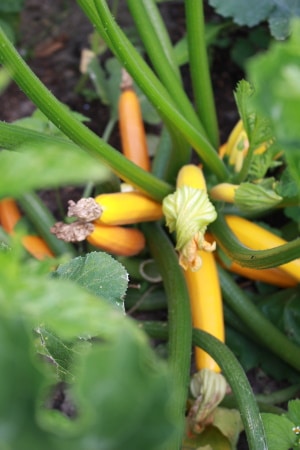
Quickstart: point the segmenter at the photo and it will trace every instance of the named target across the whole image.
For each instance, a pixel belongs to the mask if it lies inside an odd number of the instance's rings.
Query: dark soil
[[[108,112],[106,107],[97,100],[89,102],[83,96],[76,93],[76,87],[81,75],[79,69],[79,65],[81,50],[88,45],[88,36],[92,31],[92,27],[75,2],[71,0],[27,0],[21,16],[20,29],[20,35],[18,49],[24,55],[33,70],[58,99],[70,106],[74,110],[80,112],[90,118],[89,127],[101,136],[108,119]],[[219,121],[221,143],[225,140],[236,121],[238,116],[236,109],[233,93],[236,84],[242,77],[244,73],[230,59],[229,50],[216,47],[212,51],[212,78]],[[15,84],[11,84],[1,96],[0,120],[11,122],[19,118],[31,115],[36,107],[29,101]],[[182,2],[168,2],[162,5],[162,12],[168,26],[173,42],[177,41],[184,33],[185,27]],[[125,0],[121,4],[118,20],[121,24],[126,24],[130,21],[125,8]],[[59,388],[53,400],[53,404],[55,408],[61,403],[65,405],[63,392]],[[50,209],[55,212],[54,196],[49,193],[44,196]],[[183,67],[183,75],[188,94],[191,91],[188,70]],[[62,192],[66,201],[70,198],[74,199],[74,189],[70,187]],[[118,133],[116,129],[110,140],[111,145],[119,146]],[[247,445],[242,437],[239,446],[239,450],[248,449]],[[212,11],[207,7],[206,13],[209,18],[213,17]],[[252,377],[254,388],[257,381]]]

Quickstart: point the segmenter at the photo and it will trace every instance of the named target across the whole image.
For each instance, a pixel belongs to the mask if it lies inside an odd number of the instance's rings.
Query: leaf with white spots
[[[103,252],[92,252],[83,257],[78,257],[73,259],[67,263],[60,265],[53,275],[56,277],[71,280],[76,282],[91,293],[104,299],[118,308],[124,311],[124,298],[128,284],[128,275],[126,270],[122,264],[121,264],[108,254]]]

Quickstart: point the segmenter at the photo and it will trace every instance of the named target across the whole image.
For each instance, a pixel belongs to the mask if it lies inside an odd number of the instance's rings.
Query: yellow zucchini
[[[189,293],[193,326],[209,333],[224,342],[225,338],[223,308],[221,290],[215,260],[213,253],[202,250],[198,252],[202,262],[201,268],[193,272],[189,267],[184,273]],[[187,165],[182,167],[178,174],[177,183],[177,187],[186,186],[192,187],[196,189],[204,189],[206,192],[206,184],[201,168],[194,165]],[[195,362],[197,370],[208,368],[216,372],[220,372],[220,368],[210,355],[196,346],[195,351]]]
[[[96,221],[96,223],[100,223],[108,225],[123,225],[149,221],[153,221],[161,219],[162,215],[162,208],[161,204],[155,201],[139,192],[133,191],[129,192],[119,192],[115,193],[101,194],[94,199],[99,205],[102,210],[102,214]]]
[[[228,215],[225,218],[228,225],[241,243],[254,250],[267,250],[287,243],[287,241],[268,230],[240,216]],[[300,282],[300,257],[290,262],[279,266],[281,270],[282,270]]]
[[[118,226],[114,226],[99,224],[95,224],[94,231],[86,238],[89,243],[110,253],[121,256],[132,256],[137,254],[143,250],[145,246],[145,239],[143,234],[140,230],[133,228],[129,228]]]

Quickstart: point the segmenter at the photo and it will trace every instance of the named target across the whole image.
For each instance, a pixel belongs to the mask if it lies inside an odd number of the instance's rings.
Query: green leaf
[[[42,188],[51,188],[59,186],[74,184],[82,184],[88,181],[100,182],[109,179],[109,170],[99,162],[95,164],[95,159],[91,157],[86,153],[68,142],[55,140],[52,144],[41,142],[27,142],[15,151],[2,150],[0,153],[1,176],[0,181],[0,197],[8,196],[17,197],[25,192]]]
[[[71,379],[74,375],[70,369],[70,365],[76,352],[74,349],[74,343],[66,342],[61,339],[53,333],[44,328],[39,327],[36,331],[40,341],[37,349],[39,354],[44,356],[49,359],[54,366],[57,373],[59,379]]]
[[[24,325],[24,321],[16,318],[8,319],[1,316],[0,337],[0,420],[1,426],[0,449],[17,449],[28,450],[42,448],[46,450],[52,450],[65,448],[40,428],[37,418],[37,406],[41,400],[40,395],[46,384],[46,379],[37,365],[37,361],[34,361],[31,331]]]
[[[269,23],[271,34],[277,39],[285,39],[289,35],[290,31],[290,21],[295,17],[300,15],[300,4],[299,0],[278,0],[275,2],[275,7],[272,13],[269,18]]]
[[[294,295],[290,297],[289,301],[284,305],[284,326],[286,334],[295,342],[300,345],[300,309],[299,298],[296,291],[295,291]]]
[[[288,410],[287,417],[297,426],[299,426],[300,422],[300,399],[293,399],[295,400],[290,400],[288,403]]]
[[[60,265],[54,273],[54,276],[65,279],[74,281],[95,295],[100,297],[124,312],[124,298],[128,284],[128,275],[123,265],[118,262],[111,256],[103,252],[92,252],[83,257],[78,257],[73,259],[67,263]]]
[[[235,448],[231,445],[230,441],[226,438],[218,428],[210,425],[205,428],[205,429],[201,434],[188,438],[187,437],[184,439],[184,443],[183,450],[189,449],[202,450],[231,450]]]
[[[255,93],[254,102],[256,106],[271,122],[276,136],[283,148],[298,148],[300,137],[300,132],[298,124],[300,89],[299,45],[300,41],[300,19],[294,22],[291,36],[289,40],[281,43],[275,43],[271,46],[269,51],[252,59],[247,66],[248,73],[255,89]]]
[[[170,418],[170,411],[168,405],[170,398],[170,389],[167,368],[164,363],[156,359],[148,344],[135,339],[133,335],[124,330],[113,341],[95,344],[78,360],[76,383],[73,388],[74,396],[77,401],[80,415],[77,425],[82,430],[81,447],[85,450],[113,450],[121,448],[135,450],[152,450],[160,447],[174,433],[174,425]]]
[[[41,110],[35,109],[31,116],[22,118],[14,121],[14,125],[31,130],[43,133],[48,135],[65,138],[65,136],[60,129],[51,122],[48,118]],[[70,110],[70,108],[66,105],[63,107],[75,118],[81,122],[85,122],[90,120],[89,118],[78,112]]]
[[[3,30],[11,42],[15,43],[15,33],[13,25],[11,20],[7,20],[6,14],[4,15],[3,16],[0,12],[0,26]],[[0,7],[1,9],[1,5]]]
[[[300,197],[300,185],[297,184],[295,180],[292,176],[289,167],[287,167],[283,172],[281,176],[278,184],[276,189],[277,193],[283,197],[288,198],[288,197],[292,198],[296,196]]]
[[[297,383],[299,382],[299,374],[271,353],[260,345],[244,335],[230,327],[226,325],[226,342],[239,360],[245,371],[246,371],[259,366],[267,374],[277,380],[288,380]]]
[[[299,0],[263,0],[265,1],[255,0],[250,1],[244,0],[228,0],[225,2],[221,0],[209,0],[210,5],[214,7],[218,13],[226,17],[231,17],[236,24],[252,27],[264,21],[268,20],[271,33],[276,39],[285,39],[288,35],[290,31],[290,20],[296,16],[300,16],[300,4]]]
[[[266,413],[262,413],[263,424],[264,424],[268,446],[268,450],[289,450],[293,445],[295,441],[296,436],[293,430],[294,424],[288,418],[283,415],[282,416],[278,416],[274,414]]]
[[[225,2],[221,0],[209,0],[209,4],[216,9],[217,13],[225,17],[232,17],[233,21],[239,25],[245,25],[251,27],[256,25],[262,21],[266,20],[270,14],[273,8],[274,4],[274,0],[253,0],[250,2],[247,0],[228,0]]]
[[[97,56],[95,55],[91,60],[88,65],[87,70],[87,72],[93,84],[96,91],[98,97],[104,105],[108,105],[109,103],[107,95],[107,81],[105,77],[105,73],[102,67],[101,66]]]
[[[254,212],[256,213],[265,211],[274,207],[281,202],[282,198],[277,194],[272,186],[266,186],[263,184],[257,184],[245,182],[240,184],[235,193],[234,202],[241,211],[250,212]]]
[[[254,87],[248,82],[242,79],[238,84],[234,94],[240,116],[243,122],[243,124],[249,140],[250,146],[255,149],[269,141],[273,138],[273,131],[267,119],[261,114],[259,114],[254,103]]]
[[[278,143],[286,152],[286,156],[291,173],[299,185],[300,183],[300,158],[299,154],[300,140],[299,118],[300,86],[300,68],[299,64],[300,50],[300,20],[298,19],[292,23],[292,33],[290,39],[281,43],[274,43],[271,47],[269,51],[250,60],[247,66],[248,75],[255,88],[254,102],[257,108],[270,122],[274,131],[274,135]]]
[[[0,252],[0,264],[1,268],[0,277],[0,308],[2,312],[11,316],[16,314],[26,318],[33,328],[44,327],[52,332],[63,340],[69,341],[80,336],[94,336],[99,335],[109,339],[125,327],[132,327],[131,321],[125,320],[124,315],[111,306],[108,302],[95,296],[77,284],[70,280],[51,278],[45,272],[46,267],[35,261],[25,264],[21,264],[20,252],[24,251],[21,246],[14,242],[13,251],[7,252]]]
[[[243,425],[239,411],[235,409],[229,409],[222,407],[217,407],[213,414],[213,425],[220,430],[223,435],[230,441],[232,448],[236,448],[240,432],[243,430]]]
[[[17,13],[21,11],[24,5],[25,1],[26,0],[1,0],[0,7],[0,12],[10,13],[12,12]]]
[[[120,92],[121,74],[122,66],[119,61],[115,58],[111,58],[107,60],[105,67],[109,75],[108,79],[106,80],[107,86],[107,96],[112,109],[112,113],[113,117],[118,117],[118,104],[121,91]],[[152,125],[156,125],[160,123],[161,119],[157,113],[155,109],[141,90],[135,83],[133,83],[134,89],[137,94],[139,99],[143,117],[144,121]]]

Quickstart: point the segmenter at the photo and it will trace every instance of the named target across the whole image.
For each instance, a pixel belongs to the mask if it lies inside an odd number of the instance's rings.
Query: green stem
[[[144,330],[151,338],[156,339],[167,340],[168,338],[168,324],[167,322],[157,321],[139,321],[138,323],[140,328]]]
[[[157,264],[159,270],[162,276],[165,290],[168,300],[169,343],[169,365],[175,386],[173,400],[172,410],[177,423],[181,424],[179,431],[173,442],[172,441],[167,449],[171,450],[181,449],[184,419],[189,382],[190,367],[191,361],[191,344],[192,334],[191,315],[189,301],[189,297],[185,281],[182,271],[178,263],[178,259],[173,246],[167,236],[162,229],[157,223],[151,224],[149,223],[142,226],[145,233],[149,248]]]
[[[250,385],[246,376],[241,366],[234,355],[228,347],[220,341],[211,335],[203,331],[197,329],[193,329],[193,344],[201,348],[210,354],[216,361],[221,368],[223,373],[231,388],[235,398],[238,407],[240,411],[247,437],[250,450],[267,450],[267,446],[262,422],[258,407]],[[140,325],[151,337],[162,339],[168,338],[168,329],[165,323],[159,322],[152,322],[141,322]]]
[[[167,30],[156,3],[154,0],[127,0],[128,7],[136,25],[146,50],[157,73],[167,89],[169,89],[165,81],[170,80],[167,76],[171,76],[171,80],[177,79],[176,80],[182,90],[181,76],[173,53],[173,47]]]
[[[265,404],[271,405],[280,404],[287,402],[292,399],[295,398],[300,391],[300,384],[298,383],[277,391],[268,393],[269,394],[258,394],[257,393],[256,398],[260,403]]]
[[[205,131],[196,114],[191,103],[183,89],[179,71],[173,55],[173,48],[163,21],[160,14],[157,6],[154,0],[127,0],[129,8],[134,19],[143,43],[153,66],[159,78],[170,95],[179,110],[183,111],[186,118],[196,129],[200,129],[205,136]]]
[[[283,408],[262,402],[259,401],[257,395],[255,395],[255,397],[260,412],[266,412],[276,414],[283,414],[287,412],[283,409]],[[229,395],[224,398],[220,404],[220,406],[231,409],[236,408],[238,407],[237,402],[234,396],[235,395]]]
[[[300,361],[299,357],[300,347],[292,342],[275,326],[269,321],[249,299],[242,289],[239,288],[230,275],[225,270],[218,266],[218,270],[221,287],[225,302],[227,303],[234,313],[236,313],[246,326],[253,334],[253,338],[257,339],[267,348],[296,370],[300,371]]]
[[[124,66],[157,109],[164,119],[166,124],[170,124],[182,134],[199,155],[203,161],[217,177],[221,180],[227,179],[228,173],[227,169],[222,160],[218,156],[215,150],[208,140],[203,134],[199,128],[195,128],[183,114],[178,111],[175,104],[164,87],[146,63],[128,40],[122,31],[115,22],[104,0],[95,0],[95,4],[102,21],[102,26],[99,32],[104,28],[107,34],[102,37],[108,36],[113,51]],[[77,0],[84,10],[85,6],[83,0]],[[94,20],[96,27],[99,20]]]
[[[107,164],[122,178],[146,192],[152,197],[158,201],[162,200],[165,196],[173,190],[171,186],[135,165],[112,147],[106,143],[71,114],[63,104],[56,99],[39,79],[34,74],[7,38],[0,27],[0,60],[10,71],[14,80],[24,92],[58,128],[62,131],[73,141],[78,145],[90,153],[94,157],[99,159]]]
[[[50,232],[50,228],[55,224],[55,220],[51,213],[46,207],[38,195],[34,193],[26,193],[21,196],[18,200],[27,217],[32,223],[41,237],[45,240],[53,252],[58,256],[68,254],[74,257],[75,253],[73,246],[64,242],[64,241],[58,239]]]
[[[214,337],[200,330],[193,329],[193,343],[209,353],[221,368],[223,373],[231,388],[235,397],[240,412],[247,438],[250,450],[267,450],[267,446],[264,431],[263,425],[257,404],[250,385],[243,369],[229,348]]]
[[[250,146],[245,157],[241,170],[236,174],[232,177],[232,182],[235,184],[239,184],[241,183],[247,178],[251,164],[255,148],[256,147]]]
[[[187,29],[187,36],[191,77],[197,113],[212,144],[217,149],[219,145],[219,135],[217,118],[211,79],[207,54],[207,49],[205,39],[205,24],[203,8],[203,0],[185,0],[185,6]]]
[[[295,239],[285,244],[266,250],[252,250],[245,246],[238,240],[230,229],[221,213],[219,211],[217,219],[210,225],[210,230],[214,235],[217,241],[229,257],[243,266],[257,269],[272,268],[284,264],[300,257],[300,238]]]
[[[111,116],[109,120],[106,125],[106,126],[102,135],[102,139],[106,142],[108,141],[110,137],[116,123],[116,121],[115,117]],[[92,193],[95,186],[95,184],[94,182],[90,182],[86,184],[82,197],[86,198],[91,196]]]
[[[148,288],[148,291],[141,295],[139,299],[135,299],[126,297],[125,302],[126,309],[131,311],[132,309],[140,311],[153,311],[164,310],[167,308],[167,304],[166,299],[161,290],[157,296],[155,296],[155,292],[150,297],[149,295],[152,291],[150,293],[150,288]]]

